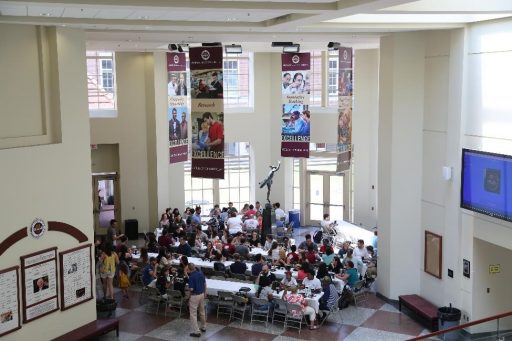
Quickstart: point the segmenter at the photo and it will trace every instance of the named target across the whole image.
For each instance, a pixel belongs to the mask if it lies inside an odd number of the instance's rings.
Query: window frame
[[[335,113],[338,109],[338,97],[337,93],[338,89],[338,83],[337,79],[339,74],[339,70],[338,51],[312,50],[311,53],[312,66],[314,65],[314,59],[320,59],[321,61],[320,71],[316,72],[312,67],[311,73],[311,82],[314,83],[319,74],[321,78],[320,85],[320,90],[316,89],[316,91],[319,91],[321,100],[320,105],[310,103],[311,110],[318,113]],[[336,63],[336,68],[330,68],[330,64],[332,62]],[[331,77],[336,80],[333,84],[329,84]],[[329,95],[329,89],[332,88],[332,96]]]
[[[225,54],[223,56],[224,99],[224,113],[254,113],[254,91],[255,93],[254,84],[254,52],[245,52],[239,55]],[[232,106],[226,105],[227,91],[229,91],[226,81],[225,81],[227,73],[226,70],[233,70],[235,69],[225,68],[226,62],[233,61],[237,61],[238,65],[237,69],[240,69],[240,60],[247,60],[248,67],[247,70],[248,84],[247,82],[248,90],[248,101],[247,105],[234,105]],[[238,76],[238,80],[240,80],[240,76],[245,76],[245,73],[237,73]],[[239,92],[239,89],[234,90]],[[238,88],[240,85],[238,83]]]
[[[118,117],[117,94],[116,65],[115,61],[116,57],[115,51],[86,50],[86,58],[87,72],[88,70],[88,64],[90,60],[95,60],[95,66],[96,74],[91,74],[87,73],[87,76],[95,77],[98,83],[98,92],[103,91],[112,95],[113,108],[91,108],[91,103],[88,96],[88,102],[89,118],[114,118]],[[104,74],[112,75],[110,81],[113,85],[110,87],[103,87],[105,81]],[[111,68],[103,68],[103,61],[111,61]],[[98,101],[94,105],[99,106]],[[98,99],[99,95],[95,98]]]

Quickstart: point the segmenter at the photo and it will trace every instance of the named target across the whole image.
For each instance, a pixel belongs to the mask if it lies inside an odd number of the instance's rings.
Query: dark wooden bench
[[[67,341],[72,340],[76,341],[81,340],[89,340],[98,337],[107,333],[113,330],[116,330],[116,335],[119,336],[119,319],[106,319],[102,320],[96,320],[89,323],[71,331],[52,340],[58,340]]]
[[[426,300],[420,296],[415,294],[413,295],[403,295],[399,296],[399,309],[401,312],[402,304],[410,310],[429,322],[429,326],[433,332],[438,329],[438,318],[437,314],[438,310],[438,307]]]

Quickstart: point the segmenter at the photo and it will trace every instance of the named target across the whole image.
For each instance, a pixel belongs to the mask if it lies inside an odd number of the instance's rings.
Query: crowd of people
[[[273,289],[279,288],[285,291],[283,298],[287,302],[301,305],[303,314],[309,316],[310,329],[316,329],[319,321],[323,316],[316,314],[297,291],[306,288],[312,292],[324,292],[320,302],[320,310],[329,310],[338,300],[340,293],[332,283],[335,278],[344,281],[348,287],[352,287],[365,276],[363,262],[366,263],[366,274],[376,274],[376,259],[373,246],[366,246],[361,239],[353,249],[348,241],[338,249],[327,237],[317,244],[309,233],[297,247],[288,236],[277,237],[272,234],[265,234],[262,228],[262,207],[258,201],[255,205],[247,204],[239,211],[231,204],[222,209],[216,204],[208,214],[208,221],[203,220],[201,207],[186,208],[182,215],[178,208],[168,209],[161,214],[159,225],[154,231],[146,235],[145,247],[141,248],[139,257],[133,257],[133,251],[128,245],[126,236],[117,234],[117,222],[113,220],[105,240],[96,242],[99,273],[102,278],[105,298],[113,298],[113,280],[116,276],[125,298],[129,296],[126,287],[134,282],[136,273],[140,273],[144,286],[155,286],[164,298],[168,289],[179,290],[193,311],[200,310],[204,303],[193,290],[198,290],[204,295],[206,289],[199,283],[202,279],[193,273],[200,272],[188,260],[192,256],[213,261],[213,271],[221,272],[227,276],[244,276],[258,285],[256,296],[267,300],[270,308],[273,308]],[[284,223],[285,214],[279,203],[274,203],[276,222]],[[270,270],[277,267],[286,269],[284,278],[278,281]],[[195,314],[195,321],[192,336],[200,335]],[[262,252],[251,255],[252,248],[262,248]],[[126,277],[128,282],[121,285],[121,277]],[[335,223],[328,223],[325,227],[334,228]],[[232,261],[228,267],[224,262],[228,260]],[[292,268],[298,271],[292,276]],[[150,258],[149,253],[158,255]]]

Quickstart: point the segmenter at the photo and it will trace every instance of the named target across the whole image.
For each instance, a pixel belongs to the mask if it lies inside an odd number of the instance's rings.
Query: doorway
[[[331,220],[342,220],[346,217],[345,210],[345,175],[337,175],[333,172],[323,172],[307,171],[306,213],[306,223],[309,225],[319,225],[323,218],[323,213],[328,213]]]
[[[93,174],[92,178],[93,206],[94,224],[95,234],[100,235],[105,235],[112,219],[116,219],[119,223],[119,226],[123,225],[120,223],[121,215],[121,210],[119,190],[119,177],[117,173],[103,173],[99,174]]]

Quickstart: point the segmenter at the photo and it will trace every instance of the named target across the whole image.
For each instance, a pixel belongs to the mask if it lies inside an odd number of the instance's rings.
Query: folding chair
[[[231,292],[223,291],[218,291],[217,312],[217,319],[220,313],[221,314],[229,315],[229,319],[231,319],[231,316],[233,312],[233,295]]]
[[[285,322],[284,329],[289,328],[287,327],[298,329],[300,335],[300,333],[302,327],[302,323],[306,323],[305,317],[303,312],[302,310],[302,306],[298,304],[294,304],[286,303],[287,311]],[[298,326],[293,326],[289,324],[295,324]]]
[[[362,303],[367,301],[367,292],[365,288],[365,284],[364,280],[359,280],[361,281],[356,282],[353,289],[352,290],[352,294],[354,301],[354,303],[357,307],[359,303]]]
[[[181,291],[177,290],[168,289],[167,292],[167,305],[170,309],[175,308],[179,310],[179,313],[178,318],[181,317],[182,310],[184,301]],[[166,308],[164,317],[165,315],[166,317],[167,310]]]
[[[261,322],[265,322],[265,327],[267,327],[269,315],[270,315],[270,302],[267,300],[261,298],[257,298],[255,297],[251,299],[251,322],[250,320],[251,326],[253,321]],[[264,321],[260,319],[257,318],[264,318]]]
[[[248,301],[249,300],[245,297],[237,295],[232,295],[233,304],[232,313],[230,317],[230,321],[236,319],[236,320],[240,320],[240,325],[242,325],[243,321],[244,320],[246,311],[250,309],[250,306],[247,305]]]
[[[339,303],[342,297],[340,294],[334,305],[328,310],[320,310],[325,312],[328,314],[322,320],[320,324],[321,327],[327,319],[334,313],[338,318],[339,316],[340,321],[336,320],[338,321],[335,322],[342,323],[342,318],[340,313],[339,312]]]
[[[205,277],[209,278],[214,275],[214,270],[211,268],[206,267],[202,267],[201,270],[203,273]]]
[[[284,325],[286,319],[287,311],[286,305],[287,303],[283,299],[275,298],[272,300],[274,301],[274,305],[272,317],[272,324],[274,324],[275,316],[280,316],[284,319],[281,321]]]
[[[149,313],[148,309],[152,303],[153,304],[156,305],[156,314],[158,315],[160,304],[164,303],[165,305],[165,299],[162,298],[158,289],[154,287],[147,287],[147,297],[148,303],[146,304],[145,311]]]

